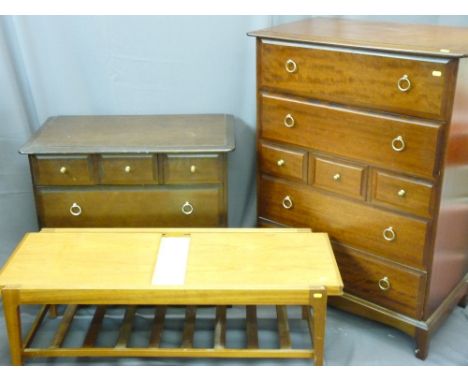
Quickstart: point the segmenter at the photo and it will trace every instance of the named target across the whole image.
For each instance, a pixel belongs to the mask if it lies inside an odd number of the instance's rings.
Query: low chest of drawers
[[[176,116],[76,116],[54,117],[48,119],[37,133],[19,152],[29,156],[39,223],[40,227],[208,227],[227,226],[227,153],[235,148],[232,116],[225,115],[180,115]]]
[[[253,32],[257,46],[257,79],[258,223],[262,226],[283,226],[306,227],[330,234],[344,283],[345,296],[332,300],[335,306],[393,326],[416,338],[416,356],[423,359],[427,356],[430,335],[441,323],[454,306],[466,297],[468,264],[468,89],[468,29],[430,26],[374,23],[338,19],[316,18]]]

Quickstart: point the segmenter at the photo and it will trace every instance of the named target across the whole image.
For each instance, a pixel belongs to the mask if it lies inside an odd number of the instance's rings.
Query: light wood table
[[[10,346],[12,364],[21,365],[26,357],[80,357],[84,356],[123,357],[174,357],[311,358],[318,366],[323,363],[327,295],[341,295],[343,286],[327,234],[311,232],[307,229],[45,229],[40,232],[26,234],[0,273],[4,310]],[[166,237],[188,235],[190,239],[184,281],[178,285],[162,285],[154,283],[153,274],[156,266],[160,242]],[[183,340],[180,348],[164,348],[159,346],[166,305],[180,305],[187,306]],[[95,347],[95,342],[105,310],[109,305],[126,305],[127,309],[116,347]],[[276,305],[278,319],[279,349],[262,349],[258,344],[256,307],[260,305]],[[226,305],[246,305],[247,348],[235,349],[226,347]],[[214,343],[212,348],[194,348],[193,341],[196,306],[216,305],[216,320],[214,330]],[[299,305],[303,307],[303,317],[308,321],[313,349],[292,349],[290,340],[286,305]],[[147,347],[129,347],[128,342],[136,306],[155,306],[155,319]],[[82,346],[73,348],[62,346],[76,311],[81,305],[98,305]],[[58,304],[67,305],[51,345],[46,348],[31,347],[35,335],[39,330],[49,308]],[[43,306],[27,336],[22,338],[20,306],[24,304],[38,304]]]

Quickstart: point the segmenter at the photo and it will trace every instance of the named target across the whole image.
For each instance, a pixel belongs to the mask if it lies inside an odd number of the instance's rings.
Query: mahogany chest
[[[468,57],[468,29],[431,26],[376,23],[324,18],[315,18],[254,32],[257,46],[257,82],[258,222],[260,226],[282,226],[307,227],[330,234],[344,283],[345,296],[331,301],[338,307],[391,325],[416,338],[416,354],[420,359],[427,356],[429,336],[453,307],[467,295],[468,249]]]
[[[32,139],[20,149],[20,153],[29,155],[30,164],[39,223],[40,227],[214,227],[227,225],[227,153],[235,148],[232,116],[226,115],[181,115],[149,116],[73,116],[53,117],[47,120]]]

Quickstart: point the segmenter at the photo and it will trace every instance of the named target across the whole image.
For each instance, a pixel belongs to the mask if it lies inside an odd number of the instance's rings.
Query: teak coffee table
[[[37,233],[28,233],[19,244],[0,274],[5,317],[9,340],[12,364],[20,366],[27,357],[184,357],[251,358],[311,358],[317,366],[323,364],[327,295],[342,295],[342,281],[327,234],[311,232],[307,229],[45,229]],[[179,305],[186,306],[183,340],[180,348],[159,347],[166,305]],[[95,344],[106,308],[112,305],[123,305],[127,308],[116,347],[97,347]],[[259,346],[256,309],[257,305],[276,305],[279,345],[276,349],[264,349]],[[229,348],[226,343],[226,306],[245,304],[247,347],[240,349]],[[216,306],[213,348],[194,348],[193,341],[197,306]],[[130,347],[128,341],[132,328],[132,320],[137,306],[155,306],[154,326],[148,336],[148,347]],[[301,305],[303,318],[307,320],[312,344],[312,349],[292,349],[286,305]],[[98,305],[81,347],[68,347],[62,346],[77,309],[84,305]],[[53,317],[55,305],[67,305],[52,342],[48,348],[31,347],[33,341],[49,309]],[[27,336],[22,338],[20,306],[24,304],[37,304],[42,306]]]

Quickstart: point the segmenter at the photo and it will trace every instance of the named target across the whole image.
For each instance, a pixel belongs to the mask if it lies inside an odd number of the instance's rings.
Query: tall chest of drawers
[[[76,116],[54,117],[48,119],[34,137],[19,151],[29,156],[38,218],[40,227],[214,227],[227,225],[227,153],[235,148],[232,116],[226,115],[205,115],[149,116]]]
[[[427,355],[430,336],[456,304],[466,299],[468,280],[468,60],[468,30],[460,28],[361,22],[339,19],[315,18],[250,33],[257,40],[257,77],[258,225],[263,226],[299,226],[329,233],[345,285],[345,296],[331,302],[340,308],[393,326],[416,338],[416,357],[424,359]]]

